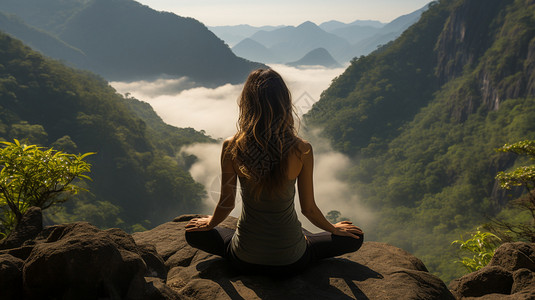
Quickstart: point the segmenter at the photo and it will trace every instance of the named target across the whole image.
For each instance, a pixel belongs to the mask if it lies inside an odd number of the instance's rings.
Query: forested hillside
[[[118,226],[132,231],[159,224],[179,214],[200,210],[204,188],[193,180],[187,169],[195,158],[176,155],[182,146],[195,142],[210,142],[210,138],[190,128],[180,129],[164,124],[148,104],[130,98],[126,99],[120,95],[101,78],[88,72],[71,69],[54,60],[47,59],[6,34],[0,33],[0,138],[6,140],[19,139],[28,143],[49,146],[72,153],[97,152],[88,158],[93,167],[90,175],[93,179],[88,188],[91,193],[83,193],[72,201],[67,202],[57,214],[47,216],[54,221],[87,220],[99,226]]]
[[[335,148],[353,157],[353,166],[346,176],[365,204],[377,211],[377,220],[373,228],[364,228],[370,239],[388,242],[401,247],[423,259],[427,267],[447,281],[461,274],[462,268],[453,262],[456,258],[451,242],[495,216],[518,218],[523,217],[506,206],[511,197],[499,189],[494,178],[498,171],[507,169],[515,163],[516,157],[497,153],[494,148],[521,140],[535,138],[535,36],[535,2],[528,0],[443,0],[433,4],[420,20],[395,41],[367,56],[354,59],[348,69],[332,83],[306,117],[308,126],[324,128],[323,134],[330,139]]]
[[[168,12],[159,12],[132,0],[2,0],[0,4],[0,11],[16,15],[27,24],[10,22],[6,27],[0,21],[0,29],[32,45],[46,55],[67,61],[77,67],[95,72],[109,80],[119,81],[147,79],[163,76],[188,76],[191,81],[208,86],[215,86],[227,83],[242,83],[250,71],[264,65],[245,60],[235,56],[226,44],[195,19],[181,17]],[[43,41],[41,36],[35,34],[36,29],[42,30],[66,44],[71,50],[62,53],[54,52],[57,41]],[[74,49],[82,53],[73,53]],[[33,32],[28,31],[28,26]]]

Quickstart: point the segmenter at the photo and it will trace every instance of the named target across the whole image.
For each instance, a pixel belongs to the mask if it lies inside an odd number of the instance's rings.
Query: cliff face
[[[438,40],[436,49],[438,60],[436,74],[440,79],[444,83],[463,76],[470,77],[456,97],[451,101],[456,103],[452,111],[452,116],[462,122],[482,104],[490,111],[499,109],[501,102],[506,99],[533,96],[535,91],[533,78],[534,56],[534,31],[532,14],[534,10],[534,2],[530,0],[515,1],[511,0],[493,0],[489,1],[475,0],[457,2]]]
[[[493,22],[497,15],[503,12],[503,8],[514,1],[510,0],[472,0],[470,1],[458,1],[456,6],[445,23],[444,28],[437,41],[436,49],[438,60],[436,73],[441,78],[443,82],[450,80],[462,75],[463,71],[467,66],[472,67],[478,62],[479,58],[491,44],[496,32]]]

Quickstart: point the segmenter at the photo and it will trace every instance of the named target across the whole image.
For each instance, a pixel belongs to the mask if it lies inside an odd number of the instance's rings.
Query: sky
[[[347,23],[357,20],[376,20],[387,23],[399,16],[410,13],[421,8],[431,0],[272,0],[268,1],[246,0],[136,0],[158,11],[169,11],[181,16],[194,18],[209,26],[214,26],[248,24],[253,26],[272,25],[298,25],[306,21],[311,21],[317,24],[332,20],[336,20]]]

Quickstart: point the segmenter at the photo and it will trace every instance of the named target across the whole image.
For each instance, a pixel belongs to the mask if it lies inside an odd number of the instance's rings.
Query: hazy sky
[[[194,18],[209,26],[248,24],[253,26],[268,25],[298,25],[305,21],[312,21],[318,24],[331,20],[336,20],[344,22],[351,22],[355,20],[378,20],[384,22],[388,22],[399,16],[413,12],[431,1],[429,0],[271,0],[267,1],[247,0],[136,0],[158,11],[169,11],[181,16]]]

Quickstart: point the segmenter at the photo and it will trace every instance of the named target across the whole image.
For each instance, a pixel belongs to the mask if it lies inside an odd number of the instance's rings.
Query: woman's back
[[[349,222],[330,224],[315,203],[313,189],[313,157],[312,148],[309,143],[300,139],[294,126],[293,111],[290,92],[279,74],[270,69],[265,70],[260,69],[254,71],[249,75],[239,98],[238,132],[223,143],[221,158],[221,194],[213,216],[192,219],[186,227],[186,238],[190,245],[227,258],[239,269],[277,270],[275,273],[300,270],[310,262],[319,259],[338,255],[358,249],[362,243],[362,231]],[[243,207],[236,231],[228,228],[217,227],[230,213],[235,205],[236,188],[238,177],[242,188]],[[313,224],[326,231],[322,233],[304,235],[294,207],[294,200],[297,181],[301,211]]]
[[[232,248],[237,257],[249,263],[274,265],[286,265],[297,261],[303,254],[306,248],[306,242],[303,235],[300,222],[297,217],[294,205],[295,185],[296,179],[289,179],[283,190],[278,193],[263,193],[259,198],[255,198],[250,189],[253,182],[244,177],[239,177],[242,193],[242,199],[243,203],[241,215],[238,222],[236,233],[232,241]]]

